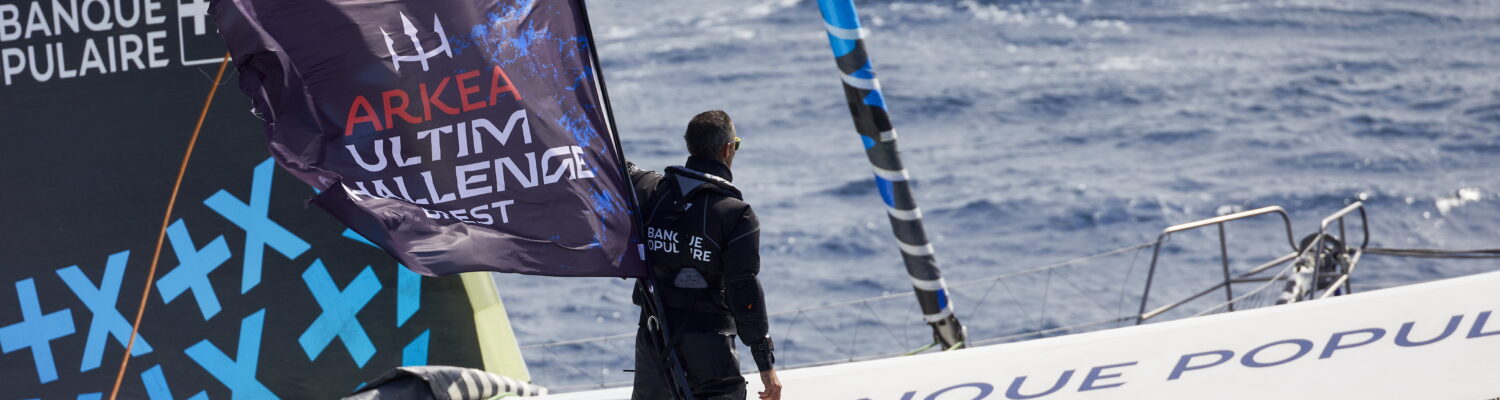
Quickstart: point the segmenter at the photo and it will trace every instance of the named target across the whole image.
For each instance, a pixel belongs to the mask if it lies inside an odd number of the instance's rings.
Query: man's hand
[[[774,369],[760,372],[760,376],[764,386],[765,390],[758,393],[760,399],[767,400],[780,400],[782,386],[776,374]]]

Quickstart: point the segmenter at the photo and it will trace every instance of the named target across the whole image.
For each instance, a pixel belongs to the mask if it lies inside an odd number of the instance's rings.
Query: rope
[[[1437,249],[1408,249],[1386,248],[1365,248],[1362,253],[1399,257],[1428,258],[1451,259],[1489,259],[1500,258],[1500,249],[1449,250]],[[1193,317],[1219,312],[1231,304],[1237,304],[1253,296],[1262,294],[1274,284],[1281,282],[1292,268],[1291,264],[1273,276],[1271,280],[1254,290],[1227,302],[1222,303],[1199,312]]]
[[[1097,301],[1084,290],[1072,281],[1072,279],[1067,275],[1066,270],[1058,270],[1058,274],[1061,279],[1091,303],[1102,310],[1107,313],[1111,313],[1111,311],[1105,306]]]
[[[1266,291],[1272,288],[1274,284],[1285,282],[1286,276],[1295,269],[1296,264],[1292,263],[1284,267],[1264,284],[1244,294],[1233,299],[1205,309],[1192,316],[1196,317],[1216,313],[1225,309],[1232,304],[1237,304],[1253,296],[1258,296],[1268,292]]]
[[[870,307],[868,302],[862,304],[872,315],[877,321],[890,335],[899,344],[904,347],[909,347],[908,341],[906,337],[896,334],[884,320],[879,315],[872,307]]]
[[[1404,257],[1430,258],[1465,259],[1481,259],[1500,258],[1500,249],[1453,250],[1429,249],[1406,249],[1384,248],[1366,248],[1362,252],[1369,254]]]
[[[1006,291],[1016,308],[1021,311],[1022,315],[1035,326],[1039,329],[1043,329],[1040,320],[1039,320],[1031,316],[1026,307],[1020,302],[1019,298],[1005,282],[1002,278],[1001,280],[996,280]],[[982,298],[988,297],[988,293],[993,290],[994,285],[991,285]],[[978,309],[977,304],[974,308]]]
[[[1114,314],[1118,315],[1123,312],[1125,293],[1125,287],[1124,282],[1128,280],[1133,273],[1134,266],[1141,251],[1137,250],[1132,256],[1132,258],[1126,273],[1121,279],[1122,285],[1120,286],[1119,297],[1117,301],[1117,306]]]
[[[558,347],[566,345],[589,343],[599,341],[604,341],[616,339],[631,338],[635,337],[636,333],[626,333],[614,335],[588,338],[572,340],[550,342],[535,344],[520,346],[521,349],[534,349],[548,347]]]
[[[213,99],[219,86],[230,59],[230,54],[226,52],[206,98],[182,159],[164,215],[150,266],[131,332],[130,338],[126,346],[118,372],[109,396],[109,400],[116,400],[133,350],[133,345],[136,340],[141,323],[154,282],[154,278],[166,233],[175,205],[176,200],[190,159]]]
[[[1134,315],[1131,315],[1090,322],[1035,331],[1019,333],[975,342],[974,345],[979,346],[996,343],[1009,341],[1031,336],[1046,336],[1055,333],[1068,331],[1100,325],[1123,322],[1136,318]]]
[[[1050,283],[1052,276],[1052,270],[1048,268],[1044,286],[1043,297],[1041,303],[1039,312],[1043,317],[1041,318],[1045,319],[1048,301],[1050,296]],[[1039,322],[1038,329],[1044,329],[1039,320]]]
[[[918,354],[926,351],[940,344],[937,342],[933,342],[918,348],[902,354],[904,356],[908,356]]]
[[[981,297],[971,306],[976,310],[982,309],[988,298],[995,286],[1004,284],[1004,279],[994,280]],[[1011,290],[1008,285],[1004,285],[1005,289],[1010,296],[1014,304],[1024,317],[1034,325],[1040,326],[1027,312],[1025,307],[1019,301],[1019,300]],[[955,291],[954,294],[959,293]]]
[[[1157,243],[1153,241],[1120,248],[1093,255],[1036,267],[1024,270],[951,284],[950,288],[965,287],[990,282],[996,282],[1010,292],[1009,286],[1004,284],[1004,280],[1018,276],[1050,271],[1050,270],[1078,264],[1153,246]],[[831,303],[778,312],[769,313],[768,317],[794,316],[793,321],[785,328],[783,336],[790,333],[791,329],[807,312],[869,303],[875,301],[906,297],[912,295],[912,291],[903,291],[883,295]],[[568,345],[588,343],[622,338],[633,337],[635,333],[624,333],[615,335],[531,344],[519,346],[522,350],[547,348]],[[1011,297],[1019,303],[1012,291]],[[1040,321],[1034,321],[1040,330]],[[1021,307],[1024,314],[1026,308]],[[982,298],[988,296],[988,291]]]
[[[1085,257],[1073,259],[1020,271],[951,284],[950,287],[958,287],[972,285],[998,279],[1004,279],[1016,276],[1029,274],[1081,263],[1095,260],[1119,254],[1129,251],[1150,247],[1157,243],[1154,241],[1129,246]]]

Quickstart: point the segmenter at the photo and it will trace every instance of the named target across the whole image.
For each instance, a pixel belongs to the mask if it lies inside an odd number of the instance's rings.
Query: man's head
[[[737,150],[735,128],[729,116],[723,110],[711,110],[696,115],[689,123],[684,136],[687,147],[691,155],[708,158],[720,161],[729,166]]]

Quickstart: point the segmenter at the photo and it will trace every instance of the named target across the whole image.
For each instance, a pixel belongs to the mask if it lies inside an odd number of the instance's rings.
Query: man
[[[773,348],[761,285],[756,276],[759,271],[759,226],[755,215],[733,183],[730,167],[741,142],[727,113],[716,110],[700,113],[691,120],[684,136],[690,155],[684,166],[666,168],[664,175],[626,165],[637,192],[647,230],[646,244],[653,273],[657,280],[656,297],[665,308],[664,321],[650,321],[644,309],[638,335],[633,400],[672,399],[670,366],[649,323],[660,323],[669,328],[671,340],[695,400],[745,399],[746,383],[738,370],[738,360],[733,341],[736,334],[749,346],[766,389],[758,394],[761,399],[780,399],[781,386],[774,369]],[[637,293],[636,304],[645,304],[641,293]]]

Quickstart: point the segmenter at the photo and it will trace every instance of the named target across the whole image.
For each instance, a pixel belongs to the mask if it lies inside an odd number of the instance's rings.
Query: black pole
[[[595,82],[599,88],[601,105],[608,124],[609,132],[613,134],[612,150],[620,164],[620,171],[628,188],[633,218],[637,228],[637,236],[645,238],[644,226],[636,190],[624,164],[623,147],[617,129],[611,106],[600,60],[596,50],[597,44],[591,29],[591,25],[584,0],[578,0],[579,13],[583,22],[583,30],[588,42],[589,59]],[[664,322],[665,310],[661,302],[657,301],[655,289],[656,283],[648,253],[642,251],[641,255],[647,262],[646,277],[640,280],[637,290],[643,293],[644,301],[642,311],[656,321],[658,337],[652,338],[659,344],[658,350],[666,353],[670,366],[670,378],[677,384],[672,387],[674,395],[681,400],[694,400],[691,389],[684,372],[678,354],[672,346],[668,324]]]

